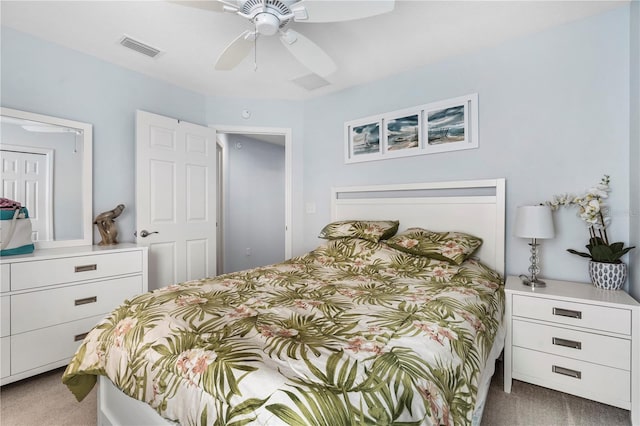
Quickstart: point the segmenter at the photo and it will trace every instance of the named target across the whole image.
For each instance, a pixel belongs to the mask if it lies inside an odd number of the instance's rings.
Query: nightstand
[[[505,321],[507,332],[504,353],[504,391],[510,394],[512,379],[518,380],[553,389],[629,410],[633,425],[640,425],[640,304],[625,292],[599,289],[590,284],[545,279],[547,287],[532,288],[522,284],[520,277],[508,276],[505,288],[506,300]]]

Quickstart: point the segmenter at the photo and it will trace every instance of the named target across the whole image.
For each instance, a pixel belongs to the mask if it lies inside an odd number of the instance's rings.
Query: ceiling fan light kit
[[[273,35],[277,33],[280,27],[280,21],[275,15],[265,12],[257,14],[253,20],[256,30],[260,34],[268,36]]]
[[[335,63],[325,51],[309,39],[290,29],[285,29],[291,22],[308,23],[337,22],[360,19],[393,11],[395,0],[381,0],[362,2],[352,2],[317,0],[238,0],[234,1],[211,0],[207,1],[188,1],[176,3],[212,11],[233,13],[250,21],[254,27],[254,31],[245,31],[233,40],[217,58],[215,70],[232,70],[251,52],[258,36],[272,36],[279,32],[281,42],[299,62],[315,74],[324,77],[334,72],[337,68]]]

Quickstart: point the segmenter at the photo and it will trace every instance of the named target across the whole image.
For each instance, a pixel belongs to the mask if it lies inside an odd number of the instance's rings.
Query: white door
[[[28,209],[33,231],[32,236],[32,241],[48,241],[53,239],[51,203],[51,180],[50,171],[51,167],[49,163],[51,156],[43,153],[25,152],[14,150],[9,150],[4,147],[1,152],[2,156],[1,164],[2,168],[2,196],[19,202]]]
[[[149,288],[154,289],[181,282],[216,275],[216,133],[215,129],[137,110],[136,123],[136,214],[137,244],[149,246]]]

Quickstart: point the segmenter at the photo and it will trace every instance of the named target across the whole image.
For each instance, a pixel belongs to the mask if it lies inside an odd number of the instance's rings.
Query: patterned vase
[[[618,290],[622,287],[626,280],[627,274],[627,265],[624,263],[606,263],[593,261],[589,261],[589,274],[592,282],[596,287],[608,290]]]

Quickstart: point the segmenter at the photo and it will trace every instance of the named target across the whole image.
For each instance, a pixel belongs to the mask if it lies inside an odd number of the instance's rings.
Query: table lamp
[[[538,205],[534,206],[521,206],[517,208],[514,232],[514,236],[522,238],[531,238],[531,255],[530,260],[531,264],[529,268],[530,276],[519,275],[524,284],[533,287],[543,287],[547,284],[538,278],[539,271],[540,273],[538,250],[538,239],[549,239],[554,237],[554,229],[551,209],[547,206],[543,205]]]

